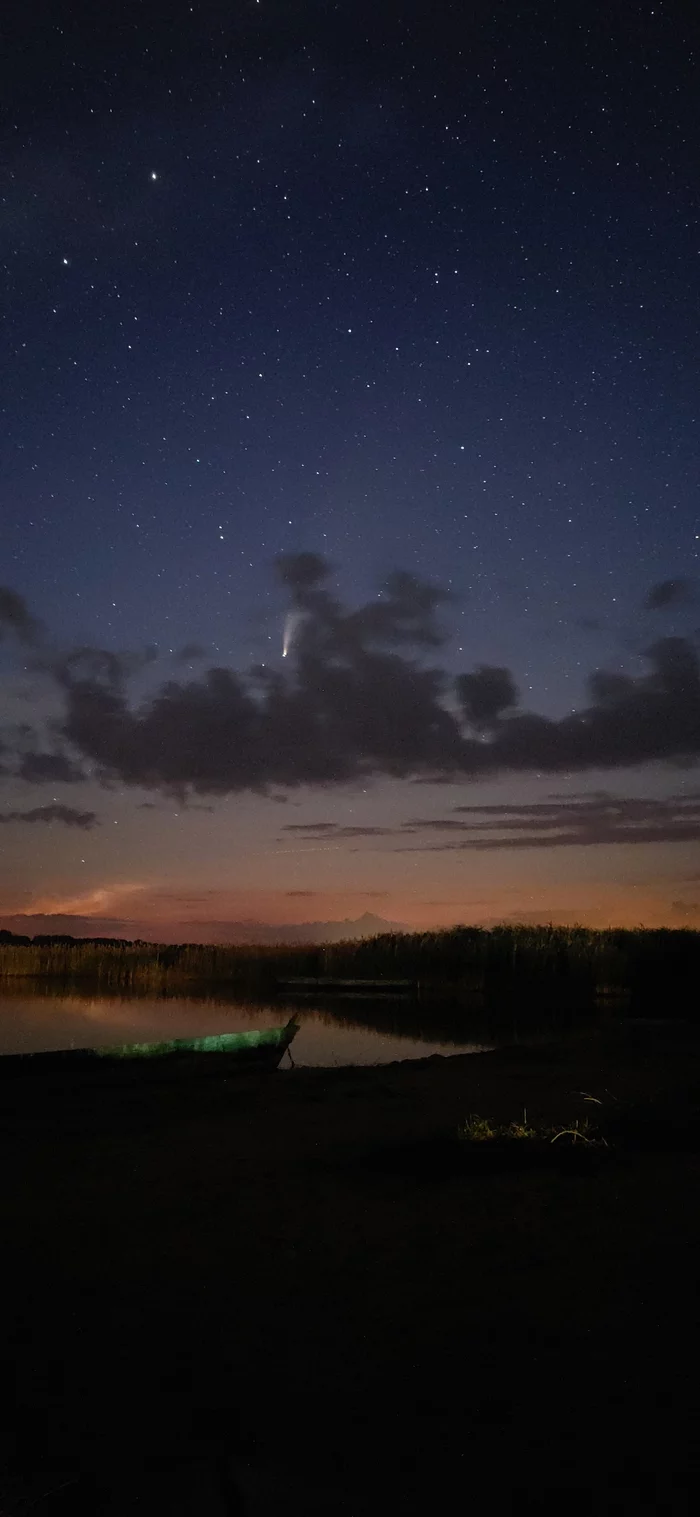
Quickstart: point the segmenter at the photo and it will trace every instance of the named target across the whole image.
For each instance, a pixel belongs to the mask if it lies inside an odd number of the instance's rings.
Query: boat
[[[276,1069],[300,1027],[295,1015],[284,1026],[232,1033],[215,1034],[203,1037],[76,1049],[72,1048],[1,1056],[0,1075],[26,1072],[51,1074],[104,1069],[122,1069],[183,1070],[188,1073],[225,1073],[251,1069],[260,1070]]]

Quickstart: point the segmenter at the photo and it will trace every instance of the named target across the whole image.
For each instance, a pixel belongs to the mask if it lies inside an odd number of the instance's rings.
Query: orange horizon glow
[[[75,919],[85,924],[83,930],[125,936],[204,940],[214,932],[219,940],[227,924],[286,928],[320,922],[356,921],[367,913],[416,932],[466,924],[491,926],[498,922],[577,924],[594,928],[625,927],[700,927],[700,902],[668,899],[672,893],[644,886],[624,888],[613,884],[587,885],[558,883],[555,891],[541,885],[537,892],[511,887],[495,891],[491,899],[464,891],[458,898],[422,901],[396,890],[374,891],[196,889],[191,891],[134,881],[109,883],[81,893],[43,893],[19,900],[8,893],[0,903],[0,921],[27,922],[26,931],[49,931],[51,927],[31,928],[33,919]]]

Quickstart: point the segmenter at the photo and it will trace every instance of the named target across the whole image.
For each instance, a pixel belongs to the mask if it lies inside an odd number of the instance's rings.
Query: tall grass
[[[147,943],[122,943],[114,945],[86,941],[40,945],[0,945],[0,983],[18,977],[89,981],[106,989],[157,988],[188,984],[211,985],[234,985],[243,992],[255,993],[274,989],[279,979],[297,974],[316,973],[315,966],[307,970],[309,951],[256,945],[235,947],[197,944],[164,945]]]
[[[228,986],[250,996],[271,993],[281,981],[294,977],[403,978],[417,981],[426,994],[478,992],[500,996],[512,991],[592,1001],[597,993],[628,994],[642,1004],[696,999],[700,977],[700,932],[687,929],[594,929],[507,925],[493,928],[461,927],[428,933],[394,934],[321,945],[169,945],[80,941],[0,945],[0,985],[18,977],[85,980],[108,989],[164,989],[190,985]]]

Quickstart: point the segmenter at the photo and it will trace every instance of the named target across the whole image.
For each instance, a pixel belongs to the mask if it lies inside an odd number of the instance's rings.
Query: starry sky
[[[666,3],[580,6],[267,0],[103,6],[9,4],[5,20],[0,258],[4,275],[0,516],[0,926],[222,939],[231,923],[354,920],[366,912],[413,927],[507,920],[700,926],[700,598],[698,496],[697,30],[688,7]]]

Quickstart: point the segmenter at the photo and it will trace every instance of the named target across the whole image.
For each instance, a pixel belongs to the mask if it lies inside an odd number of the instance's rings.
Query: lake
[[[398,1000],[353,1000],[333,1004],[256,1004],[184,997],[109,996],[83,993],[57,994],[51,992],[0,995],[0,1055],[70,1048],[94,1047],[138,1041],[156,1041],[283,1025],[295,1010],[301,1026],[291,1049],[295,1066],[373,1065],[440,1054],[479,1052],[495,1045],[475,1018],[473,1033],[464,1009],[456,1022],[439,1019],[415,1003]],[[290,1064],[286,1054],[281,1068]]]

